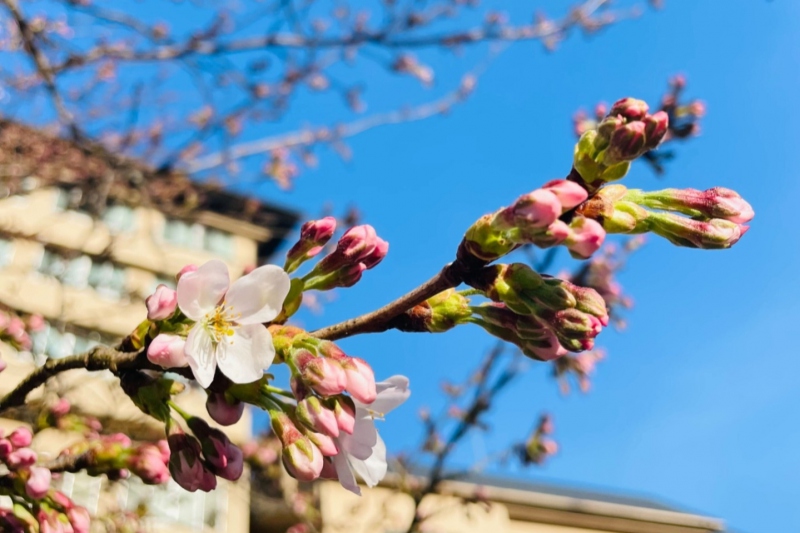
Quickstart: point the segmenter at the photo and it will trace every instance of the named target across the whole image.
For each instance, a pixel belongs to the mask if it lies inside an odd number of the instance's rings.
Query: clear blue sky
[[[372,131],[352,141],[355,160],[342,164],[334,155],[323,157],[320,169],[303,174],[291,195],[262,188],[272,199],[313,210],[324,202],[355,203],[392,246],[387,260],[353,289],[340,292],[338,302],[312,324],[321,325],[370,310],[427,278],[449,259],[465,228],[478,216],[567,171],[573,142],[569,119],[575,108],[630,95],[656,102],[668,76],[681,71],[689,77],[689,94],[706,100],[709,110],[701,137],[682,147],[661,183],[643,166],[636,167],[626,183],[647,188],[724,186],[736,189],[752,203],[757,214],[750,232],[733,250],[715,252],[679,249],[655,238],[633,258],[621,281],[637,301],[626,333],[604,332],[600,339],[611,355],[600,367],[591,394],[561,397],[542,366],[534,366],[502,399],[487,436],[467,441],[456,457],[463,465],[517,438],[541,408],[554,413],[561,453],[543,469],[513,473],[527,478],[647,494],[725,519],[732,528],[747,532],[800,532],[798,497],[800,425],[793,409],[800,403],[800,360],[792,340],[800,310],[800,242],[793,222],[800,188],[797,172],[800,72],[800,2],[726,1],[720,2],[668,1],[665,9],[619,25],[589,39],[573,36],[555,54],[547,55],[536,45],[519,45],[504,53],[484,76],[473,99],[448,117]],[[415,411],[437,396],[441,379],[463,377],[492,342],[479,330],[467,327],[439,336],[388,334],[342,341],[344,350],[368,358],[381,376],[400,372],[410,376],[414,395],[380,430],[393,450],[417,443]],[[417,88],[412,82],[371,85],[367,98],[392,101]],[[433,54],[443,82],[477,54],[451,61]],[[332,114],[311,101],[301,115],[321,123]],[[530,9],[530,2],[516,2],[519,9]]]

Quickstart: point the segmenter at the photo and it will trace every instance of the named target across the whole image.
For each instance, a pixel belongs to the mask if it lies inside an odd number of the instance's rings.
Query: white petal
[[[406,401],[410,397],[409,380],[404,376],[398,375],[391,377],[384,381],[376,383],[377,397],[371,404],[366,405],[356,402],[357,406],[370,410],[380,416],[385,415]]]
[[[351,459],[351,465],[353,469],[364,481],[370,487],[374,487],[385,477],[388,467],[386,459],[386,449],[385,444],[382,439],[378,436],[376,445],[374,446],[372,455],[364,460]]]
[[[213,380],[216,368],[216,361],[214,355],[214,348],[211,336],[198,324],[191,329],[184,347],[184,351],[188,361],[196,380],[201,387],[206,388],[210,385]]]
[[[361,413],[357,413],[357,415],[352,436],[345,433],[340,433],[339,440],[344,450],[354,458],[363,460],[367,458],[372,454],[372,450],[379,438],[374,422],[370,416],[358,416]]]
[[[216,359],[221,372],[235,383],[251,383],[261,378],[265,369],[271,365],[275,355],[275,351],[271,336],[268,330],[262,324],[251,324],[234,328],[234,335],[221,341],[217,346]]]
[[[276,317],[280,312],[290,288],[290,279],[287,273],[280,267],[273,265],[265,265],[234,281],[227,293],[225,299],[226,305],[232,308],[233,312],[239,316],[236,321],[241,324],[251,324],[268,322]]]
[[[357,483],[345,453],[340,453],[332,458],[340,484],[346,489],[359,496],[361,495],[361,490]]]
[[[177,294],[178,306],[185,315],[193,320],[198,321],[215,308],[225,295],[230,283],[229,273],[226,265],[221,260],[212,260],[199,267],[196,271],[184,274],[180,277],[177,287]]]

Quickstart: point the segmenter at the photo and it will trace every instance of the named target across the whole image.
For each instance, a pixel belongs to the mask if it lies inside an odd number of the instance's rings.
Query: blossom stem
[[[191,418],[193,418],[193,416],[181,408],[172,400],[168,400],[167,403],[170,407],[180,415],[183,419],[187,421]]]
[[[413,290],[377,310],[343,322],[314,331],[310,334],[318,339],[335,340],[365,333],[381,332],[394,328],[391,320],[431,297],[445,290],[458,286],[468,275],[473,270],[479,266],[469,264],[460,258],[447,265],[437,274],[429,280]],[[481,262],[481,267],[486,264]]]
[[[263,391],[268,394],[275,394],[289,398],[294,398],[293,392],[276,387],[268,385],[263,386]]]

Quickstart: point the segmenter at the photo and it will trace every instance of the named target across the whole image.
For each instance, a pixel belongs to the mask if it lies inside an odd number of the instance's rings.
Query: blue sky
[[[313,210],[328,200],[341,207],[352,202],[391,244],[390,256],[354,288],[339,293],[337,302],[308,324],[322,325],[370,310],[423,281],[449,260],[465,228],[477,217],[568,171],[572,144],[570,117],[575,108],[630,95],[656,102],[669,75],[682,71],[689,79],[688,93],[708,102],[702,136],[681,147],[662,182],[641,165],[634,169],[625,183],[645,188],[726,186],[737,190],[751,202],[757,214],[750,232],[733,250],[714,252],[679,249],[655,238],[633,258],[621,281],[637,301],[625,333],[604,332],[600,339],[611,357],[600,366],[591,394],[561,397],[541,366],[533,366],[502,399],[493,416],[491,433],[465,442],[455,459],[465,465],[517,438],[541,408],[554,413],[561,452],[546,468],[508,473],[526,478],[649,495],[725,519],[732,528],[747,532],[789,533],[800,530],[798,495],[800,428],[794,409],[800,399],[797,378],[800,362],[789,339],[800,310],[800,287],[794,276],[800,266],[800,244],[792,218],[800,185],[796,178],[800,75],[800,4],[792,2],[708,2],[668,1],[665,9],[618,25],[591,38],[572,37],[554,54],[544,54],[538,45],[515,45],[496,60],[469,102],[448,117],[372,131],[351,141],[355,159],[343,164],[334,155],[322,157],[320,169],[304,173],[290,195],[259,187],[271,199]],[[349,339],[340,343],[346,351],[368,358],[380,376],[402,372],[411,378],[414,395],[381,429],[392,449],[399,450],[417,443],[415,411],[437,397],[441,379],[463,377],[493,342],[478,330],[465,327],[439,336],[388,334]],[[426,57],[439,68],[440,90],[479,53],[453,60],[435,53]],[[372,85],[366,97],[374,104],[416,90],[413,81]],[[302,116],[323,123],[329,112],[310,103]],[[514,8],[529,9],[527,2],[516,2]]]

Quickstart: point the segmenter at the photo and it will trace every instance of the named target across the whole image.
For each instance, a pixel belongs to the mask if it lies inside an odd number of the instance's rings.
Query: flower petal
[[[216,369],[216,361],[214,355],[214,348],[211,336],[205,331],[201,325],[197,324],[191,329],[184,346],[184,352],[197,382],[201,387],[206,388],[210,385],[213,380]]]
[[[361,491],[358,485],[345,453],[340,453],[332,458],[340,484],[346,489],[361,497]]]
[[[278,316],[283,306],[284,301],[290,289],[290,279],[287,273],[280,267],[273,265],[265,265],[234,281],[227,293],[225,299],[226,304],[239,316],[236,321],[241,324],[252,324],[268,322]]]
[[[236,327],[232,336],[218,343],[216,355],[217,363],[222,373],[235,383],[251,383],[261,378],[265,369],[271,365],[275,355],[275,351],[270,333],[262,324],[250,324]]]
[[[230,280],[227,266],[221,260],[212,260],[199,267],[196,271],[187,273],[180,277],[177,287],[177,294],[178,306],[187,317],[193,320],[198,321],[215,308],[225,295],[230,284]]]
[[[400,375],[396,375],[391,377],[384,381],[376,383],[377,397],[371,404],[365,405],[356,401],[357,406],[373,412],[378,416],[382,417],[406,401],[410,397],[409,381],[407,377]]]
[[[376,444],[373,449],[373,453],[365,460],[351,459],[351,465],[353,469],[364,481],[370,487],[374,487],[385,477],[388,467],[386,459],[386,447],[384,442],[378,435]]]
[[[374,422],[370,415],[359,410],[356,419],[352,435],[344,433],[340,433],[339,439],[344,451],[354,458],[362,460],[367,459],[373,452],[373,448],[376,444],[379,438]]]

